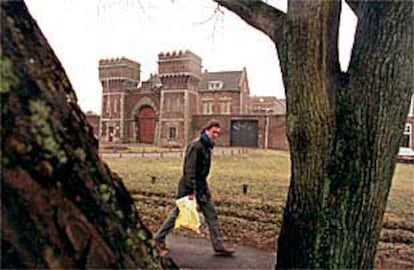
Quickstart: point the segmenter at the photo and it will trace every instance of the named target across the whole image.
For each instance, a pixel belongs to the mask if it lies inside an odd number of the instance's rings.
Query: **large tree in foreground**
[[[261,1],[249,0],[215,0],[221,5],[239,15],[244,21],[268,35],[275,43],[280,61],[287,101],[287,131],[291,154],[291,181],[280,234],[278,240],[277,268],[373,268],[376,250],[389,191],[396,162],[394,157],[397,153],[413,90],[413,34],[414,14],[412,1],[347,1],[357,16],[358,20],[351,60],[347,71],[341,73],[338,56],[338,35],[341,1],[335,0],[289,1],[287,14]]]
[[[98,144],[84,115],[78,107],[75,94],[59,62],[22,1],[1,1],[1,101],[2,119],[1,125],[2,157],[1,164],[2,168],[1,261],[2,268],[72,268],[76,269],[93,268],[129,268],[150,269],[175,266],[169,261],[160,259],[155,250],[151,234],[141,222],[132,199],[126,190],[122,182],[98,157]]]

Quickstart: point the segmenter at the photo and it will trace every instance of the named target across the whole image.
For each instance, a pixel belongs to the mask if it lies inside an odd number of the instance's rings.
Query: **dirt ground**
[[[276,251],[276,240],[282,220],[282,213],[289,183],[289,156],[287,152],[269,151],[252,151],[251,153],[228,156],[218,156],[214,158],[211,175],[209,179],[214,201],[218,209],[222,233],[228,242],[241,246],[253,247],[272,252]],[[121,158],[107,160],[113,170],[121,175],[134,198],[141,218],[151,231],[155,232],[166,217],[174,205],[174,199],[178,182],[182,172],[182,158],[146,159],[140,158],[136,159]],[[412,179],[414,172],[414,165],[398,164],[396,169],[391,190],[389,195],[377,254],[376,267],[383,269],[414,269],[414,187]],[[201,236],[186,232],[180,232],[177,234],[195,238],[209,238],[207,228],[203,224]],[[249,187],[247,194],[242,193],[242,184],[248,183]]]
[[[218,213],[224,240],[232,244],[240,246],[252,247],[271,252],[276,252],[276,238],[279,230],[280,222],[277,217],[277,209],[264,205],[259,209],[252,207],[238,205],[231,207],[227,206],[233,202],[221,202],[218,208],[224,208]],[[376,265],[376,269],[414,269],[414,229],[413,216],[400,217],[394,214],[387,213],[384,219],[384,223],[377,254]],[[156,231],[172,207],[172,200],[163,196],[151,195],[145,194],[145,199],[143,194],[135,194],[134,198],[142,197],[137,201],[138,209],[145,224],[154,232]],[[174,232],[175,235],[193,238],[198,238],[209,239],[208,227],[203,223],[200,235],[187,231],[180,231]],[[234,211],[228,210],[239,208],[239,211]]]

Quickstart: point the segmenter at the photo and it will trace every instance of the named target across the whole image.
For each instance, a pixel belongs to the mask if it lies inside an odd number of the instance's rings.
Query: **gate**
[[[156,123],[155,118],[155,114],[154,110],[150,107],[149,106],[145,106],[140,109],[138,116],[138,138],[140,143],[154,144],[154,136]]]
[[[231,120],[231,125],[230,146],[255,147],[258,147],[258,120]]]

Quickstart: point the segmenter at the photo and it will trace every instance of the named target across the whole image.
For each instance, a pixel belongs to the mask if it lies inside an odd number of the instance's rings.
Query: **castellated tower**
[[[188,50],[184,51],[178,51],[162,53],[158,54],[159,75],[162,82],[162,87],[160,103],[159,136],[159,144],[169,146],[180,145],[184,145],[191,140],[191,115],[198,112],[198,91],[201,79],[202,60],[199,56]]]
[[[134,61],[121,57],[123,58],[109,59],[104,59],[99,61],[99,78],[102,85],[102,104],[100,138],[105,141],[114,142],[120,142],[124,138],[125,128],[125,117],[124,104],[129,91],[137,88],[140,81],[140,64]]]
[[[184,51],[176,51],[164,53],[161,53],[158,55],[159,59],[158,63],[159,65],[159,75],[169,75],[184,74],[191,75],[196,77],[201,78],[201,58],[192,52],[188,50]]]

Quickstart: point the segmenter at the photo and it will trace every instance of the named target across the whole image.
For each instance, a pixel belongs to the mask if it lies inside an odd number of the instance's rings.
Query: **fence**
[[[123,152],[119,151],[109,152],[99,152],[99,157],[110,158],[170,158],[183,157],[184,153],[184,150],[164,151],[152,151],[150,152],[145,150],[140,152]],[[213,155],[218,156],[230,156],[242,154],[246,154],[253,150],[245,148],[218,148],[213,151]]]

